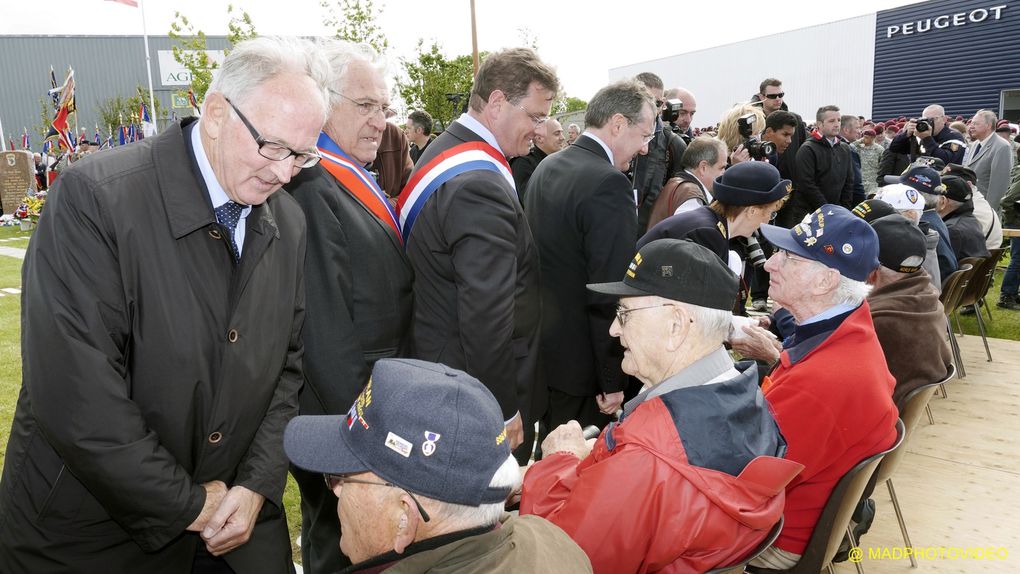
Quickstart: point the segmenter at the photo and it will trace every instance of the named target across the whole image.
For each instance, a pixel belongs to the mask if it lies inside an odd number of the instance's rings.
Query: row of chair
[[[985,325],[981,310],[982,306],[988,315],[989,321],[993,320],[990,307],[985,300],[988,291],[992,284],[996,267],[1005,250],[1001,248],[990,250],[990,256],[983,258],[962,258],[958,270],[943,280],[941,298],[947,318],[948,331],[954,359],[960,370],[960,378],[966,377],[966,371],[963,366],[958,343],[949,318],[955,318],[957,329],[962,337],[962,330],[959,319],[959,310],[964,307],[974,306],[979,332],[984,345],[988,361],[992,362],[992,358],[987,340]]]

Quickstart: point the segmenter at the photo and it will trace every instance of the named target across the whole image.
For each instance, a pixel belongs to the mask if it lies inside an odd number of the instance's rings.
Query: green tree
[[[128,97],[117,95],[106,99],[98,104],[97,109],[100,119],[99,127],[102,133],[115,130],[121,125],[127,125],[132,123],[140,124],[139,115],[140,104],[144,101],[148,106],[148,96],[141,86],[137,86],[135,95]],[[166,118],[166,111],[162,107],[160,100],[155,99],[156,111],[149,110],[153,118]],[[80,126],[88,128],[91,133],[92,128],[88,126]]]
[[[334,37],[343,40],[368,44],[380,54],[385,54],[388,48],[388,41],[381,29],[376,23],[376,18],[385,9],[383,4],[376,9],[373,0],[320,0],[320,6],[324,10],[323,23],[327,28],[335,30]]]
[[[171,48],[175,60],[186,68],[191,74],[190,87],[199,103],[203,100],[213,77],[213,72],[219,64],[208,56],[206,34],[200,30],[195,30],[193,25],[187,17],[179,12],[175,12],[175,18],[167,35],[177,43]],[[228,4],[227,13],[229,17],[227,38],[231,45],[258,36],[252,19],[246,11],[242,10],[235,14],[234,6]],[[186,90],[182,90],[178,95],[186,95]],[[224,50],[225,54],[230,50]]]
[[[51,128],[51,123],[54,113],[52,110],[52,100],[40,97],[39,100],[39,123],[33,126],[33,133],[37,135],[40,143]]]
[[[567,95],[561,91],[558,95],[556,100],[554,103],[552,111],[553,114],[560,114],[584,110],[586,109],[588,104],[585,100]]]
[[[423,49],[424,40],[419,40],[416,51],[418,55],[416,59],[400,59],[407,79],[398,78],[396,82],[398,93],[409,109],[420,109],[426,111],[444,126],[459,115],[473,82],[473,67],[471,55],[464,55],[449,59],[443,54],[438,43],[434,41],[428,50]],[[459,94],[461,98],[457,107],[449,98],[452,94]],[[485,54],[480,54],[480,58],[484,59]]]

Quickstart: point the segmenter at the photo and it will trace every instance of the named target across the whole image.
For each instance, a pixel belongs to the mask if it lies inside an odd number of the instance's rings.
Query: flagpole
[[[2,148],[2,151],[7,151],[6,146],[6,138],[3,130],[2,119],[0,117],[0,148]]]
[[[141,12],[143,31],[143,35],[149,92],[150,106],[150,114],[153,126],[158,128],[156,108],[154,104],[154,97],[149,46],[146,25],[144,6],[144,0],[139,0],[139,7]]]

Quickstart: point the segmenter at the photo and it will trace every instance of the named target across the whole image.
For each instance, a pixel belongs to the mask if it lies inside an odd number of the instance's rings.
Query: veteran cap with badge
[[[369,471],[404,489],[436,500],[469,506],[502,502],[510,494],[510,488],[491,488],[489,484],[496,472],[508,459],[511,453],[500,407],[490,391],[475,378],[464,372],[440,364],[410,359],[382,359],[375,363],[370,379],[346,415],[297,416],[288,424],[284,437],[284,450],[294,465],[311,472],[347,475]]]
[[[941,177],[936,169],[927,165],[919,165],[915,164],[910,167],[900,176],[885,176],[884,181],[891,184],[900,183],[912,187],[918,191],[924,193],[939,195],[943,193],[944,189],[941,182]]]
[[[845,208],[837,205],[825,204],[804,218],[802,222],[789,229],[766,224],[761,226],[761,231],[774,246],[804,258],[814,260],[838,271],[845,277],[858,281],[865,281],[870,272],[879,266],[878,254],[879,246],[875,232],[868,223]]]
[[[926,253],[926,241],[924,233],[912,222],[900,214],[892,214],[874,220],[870,223],[878,238],[879,246],[879,261],[883,267],[902,273],[913,273],[921,269]]]

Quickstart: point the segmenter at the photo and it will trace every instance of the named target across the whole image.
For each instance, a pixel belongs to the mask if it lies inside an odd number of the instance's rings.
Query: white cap
[[[912,187],[904,184],[897,183],[888,185],[880,189],[876,197],[877,198],[891,205],[895,210],[910,210],[923,211],[925,206],[925,201],[919,192]]]

